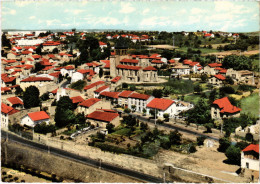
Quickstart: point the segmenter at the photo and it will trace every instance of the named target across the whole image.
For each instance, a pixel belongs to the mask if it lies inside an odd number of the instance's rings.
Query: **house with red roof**
[[[32,85],[38,87],[36,88],[40,88],[44,86],[53,84],[54,83],[52,79],[47,77],[29,77],[27,78],[26,78],[20,81],[20,86],[24,91],[25,89],[25,88],[30,86]]]
[[[107,44],[101,41],[99,41],[99,45],[103,53],[104,48],[108,47],[107,46]]]
[[[211,118],[214,119],[220,119],[232,117],[239,117],[241,109],[240,108],[235,106],[231,104],[228,98],[229,97],[223,97],[225,98],[218,99],[213,102],[211,106]]]
[[[21,121],[21,125],[25,125],[30,127],[34,127],[38,124],[40,124],[44,122],[46,122],[46,124],[49,124],[50,120],[50,116],[44,111],[36,111],[38,112],[33,112],[29,113],[22,118]]]
[[[9,77],[8,74],[1,74],[1,87],[7,87],[12,86],[16,84],[16,77]]]
[[[171,118],[175,116],[177,111],[176,110],[176,104],[173,100],[161,98],[155,98],[151,100],[146,106],[147,111],[145,112],[148,114],[150,114],[150,111],[153,110],[156,112],[157,116],[163,118],[164,113],[165,114],[169,114],[170,119]]]
[[[1,128],[8,129],[9,121],[9,116],[10,116],[20,111],[16,109],[3,103],[1,103]]]
[[[258,175],[255,175],[258,177],[259,180],[259,172],[259,144],[251,144],[245,148],[241,151],[241,168],[244,169],[248,170],[257,171]],[[258,179],[257,178],[253,178],[256,179]],[[255,174],[254,172],[253,174]]]
[[[110,90],[109,86],[107,86],[105,85],[100,87],[94,91],[94,98],[98,98],[100,94],[101,93],[105,91],[110,91]]]
[[[105,128],[108,123],[110,123],[116,126],[118,126],[120,123],[119,115],[117,112],[109,111],[110,112],[106,111],[108,110],[102,111],[102,109],[101,109],[93,112],[86,116],[87,120],[99,127],[101,127]]]
[[[94,95],[94,93],[92,93],[100,87],[103,86],[105,82],[103,81],[99,81],[92,83],[84,87],[84,91],[88,93],[85,95],[93,97]]]
[[[215,85],[219,86],[223,85],[225,80],[226,80],[226,77],[221,74],[218,74],[213,76],[209,79],[209,83]]]
[[[145,109],[148,103],[153,99],[154,99],[154,97],[149,95],[137,93],[135,92],[133,93],[132,94],[128,96],[128,108],[132,109],[131,110],[135,109],[135,111],[143,113],[143,109]],[[133,108],[134,107],[136,108]]]
[[[76,111],[78,113],[84,113],[84,115],[87,115],[93,112],[97,109],[111,109],[111,103],[108,101],[102,101],[101,99],[95,98],[89,98],[89,99],[82,101],[84,102],[79,103],[77,108]]]
[[[125,90],[121,92],[118,96],[118,104],[124,108],[128,108],[128,97],[135,91],[131,91]]]
[[[104,91],[100,93],[99,98],[103,99],[107,101],[111,101],[112,104],[114,104],[118,102],[118,95],[121,93],[119,92]]]
[[[14,108],[18,109],[22,109],[24,104],[22,99],[18,97],[14,96],[15,97],[10,97],[6,99],[6,104]]]

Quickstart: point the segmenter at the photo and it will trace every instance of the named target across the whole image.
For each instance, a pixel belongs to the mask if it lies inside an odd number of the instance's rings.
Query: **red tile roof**
[[[175,63],[175,60],[168,60],[170,64],[171,63]]]
[[[92,76],[93,75],[96,73],[91,69],[81,69],[76,71],[83,74],[87,73]]]
[[[122,60],[119,62],[124,63],[133,63],[137,64],[139,61],[138,60],[130,59],[126,59],[126,58]]]
[[[127,98],[131,93],[132,95],[133,91],[129,91],[125,90],[126,91],[122,91],[118,96],[120,97]]]
[[[27,50],[20,53],[23,55],[27,55],[32,53],[33,52]]]
[[[58,78],[60,73],[62,72],[55,72],[53,73],[48,74],[52,76],[54,76],[52,77]]]
[[[151,63],[161,64],[165,63],[160,60],[152,60]]]
[[[4,83],[12,82],[17,78],[15,77],[10,77],[6,76],[6,77],[1,76],[2,81],[6,82]]]
[[[223,97],[225,98],[218,99],[213,102],[213,104],[219,105],[217,106],[222,110],[219,112],[224,113],[233,113],[241,111],[241,109],[237,107],[232,105],[229,100],[228,97]]]
[[[194,61],[186,59],[183,61],[183,64],[188,65],[192,63]]]
[[[11,91],[12,90],[8,87],[1,87],[1,92]]]
[[[111,80],[112,83],[115,83],[119,81],[122,77],[120,76],[118,76]]]
[[[53,66],[47,66],[43,69],[41,70],[43,71],[47,71],[55,67]]]
[[[99,93],[108,88],[110,87],[108,86],[101,86],[103,87],[99,87],[97,90],[93,91]]]
[[[219,74],[213,76],[220,80],[222,80],[222,81],[226,79],[223,75]]]
[[[211,63],[207,65],[211,67],[211,68],[220,67],[223,65],[220,63]]]
[[[14,108],[7,105],[3,103],[1,103],[1,112],[5,114],[11,115],[17,112],[19,112],[19,110],[14,109]]]
[[[74,68],[75,67],[70,65],[68,66],[63,67],[67,70],[73,70]]]
[[[28,113],[28,116],[34,121],[36,121],[48,119],[50,118],[48,114],[44,111],[40,111],[36,112]]]
[[[90,84],[84,87],[84,90],[86,90],[90,89],[94,87],[105,83],[104,81],[97,81],[97,82]]]
[[[108,45],[106,43],[99,41],[99,45]]]
[[[33,68],[33,65],[25,64],[24,70],[25,68],[26,70],[29,69]]]
[[[124,69],[133,70],[139,70],[142,68],[138,66],[134,66],[124,65],[119,64],[119,66],[118,64],[116,68]]]
[[[99,60],[104,63],[105,63],[104,69],[105,68],[110,68],[110,60]]]
[[[29,82],[44,81],[53,81],[49,78],[45,77],[29,77],[20,81],[23,82]]]
[[[56,94],[58,90],[58,88],[52,91],[51,92],[51,93]]]
[[[18,104],[23,105],[24,104],[22,100],[20,98],[16,97],[9,97],[11,98],[7,98],[7,99],[10,103],[14,105]]]
[[[104,96],[117,99],[119,94],[121,93],[119,92],[113,92],[105,91],[99,94],[102,96]]]
[[[95,98],[92,98],[88,99],[80,103],[79,106],[89,107],[100,101],[100,99]]]
[[[146,100],[150,98],[150,95],[148,95],[137,93],[133,93],[128,97],[130,98],[134,98],[139,99]]]
[[[155,109],[158,109],[163,110],[163,111],[168,109],[174,102],[173,100],[160,98],[154,98],[152,101],[147,104],[147,107]]]
[[[41,55],[33,55],[31,56],[35,59],[41,58]]]
[[[220,73],[226,73],[227,71],[227,69],[223,69],[218,72]]]
[[[84,101],[84,99],[80,96],[77,96],[69,98],[72,100],[72,103],[80,103]]]
[[[151,66],[147,66],[149,67],[146,67],[142,70],[145,71],[157,71],[157,69]]]
[[[111,121],[120,115],[117,113],[105,112],[99,111],[95,111],[93,112],[87,116],[85,116],[89,119],[92,119],[100,121],[110,122]]]
[[[250,145],[243,149],[242,151],[245,152],[249,151],[253,151],[259,154],[259,144],[250,144]]]

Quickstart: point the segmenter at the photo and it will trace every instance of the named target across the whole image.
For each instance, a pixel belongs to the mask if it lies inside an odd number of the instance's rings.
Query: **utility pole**
[[[163,178],[164,184],[166,182],[165,175],[165,171],[163,174]]]
[[[174,35],[173,37],[173,50],[174,48]]]

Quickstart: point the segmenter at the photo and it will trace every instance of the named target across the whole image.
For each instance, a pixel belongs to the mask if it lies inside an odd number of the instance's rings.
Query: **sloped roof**
[[[80,96],[77,96],[69,98],[72,100],[72,103],[79,103],[84,101],[84,99]]]
[[[140,66],[136,66],[124,65],[119,64],[119,66],[118,64],[116,68],[124,69],[135,70],[139,70],[142,68]]]
[[[223,75],[219,74],[213,76],[220,80],[225,80],[226,79]]]
[[[112,98],[118,98],[118,94],[119,96],[120,92],[113,92],[105,91],[99,94],[102,96],[104,96]]]
[[[17,112],[19,112],[19,110],[15,109],[14,108],[7,105],[3,103],[1,103],[1,112],[5,114],[11,115]]]
[[[104,81],[97,81],[97,82],[90,84],[84,87],[84,90],[86,90],[90,89],[94,87],[105,83]]]
[[[8,100],[8,101],[14,105],[16,104],[20,104],[23,105],[24,104],[22,100],[20,98],[16,97],[11,97],[6,99]]]
[[[130,91],[124,90],[126,91],[123,91],[117,96],[127,98],[128,96],[134,92],[135,91]]]
[[[122,77],[120,76],[118,76],[111,80],[112,83],[115,83],[119,81]]]
[[[53,81],[49,78],[45,77],[29,77],[20,81],[23,82],[29,82],[44,81]]]
[[[157,69],[152,66],[148,66],[144,68],[143,67],[143,71],[157,71]]]
[[[148,95],[137,93],[132,93],[129,97],[129,98],[133,98],[145,100],[149,99],[150,95]]]
[[[79,106],[89,107],[100,101],[100,99],[95,98],[92,98],[88,99],[80,103]]]
[[[95,111],[91,113],[87,116],[85,116],[89,119],[92,119],[100,121],[110,122],[111,121],[120,115],[118,113],[106,112],[99,111]]]
[[[173,100],[161,98],[154,98],[152,101],[147,104],[147,107],[156,109],[165,110],[169,108],[174,102]]]
[[[48,119],[50,118],[48,114],[44,111],[40,111],[36,112],[28,113],[28,116],[34,121],[36,121]]]
[[[108,88],[109,88],[109,86],[105,86],[105,85],[101,87],[100,86],[97,90],[93,91],[99,93]]]
[[[219,112],[224,113],[233,113],[241,111],[241,109],[237,107],[232,105],[229,100],[228,97],[223,97],[225,98],[218,99],[213,102],[213,104],[219,105],[217,106],[222,110]]]
[[[252,151],[253,151],[259,154],[259,144],[250,144],[250,145],[246,147],[246,148],[242,150],[243,152]]]

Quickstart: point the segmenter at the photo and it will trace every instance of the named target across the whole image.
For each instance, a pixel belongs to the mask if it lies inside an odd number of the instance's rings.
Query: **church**
[[[121,76],[123,81],[126,82],[157,82],[158,80],[157,69],[151,66],[150,63],[149,57],[144,55],[135,55],[134,59],[133,56],[127,54],[127,51],[128,47],[122,42],[118,42],[115,46],[115,51],[110,57],[110,76],[114,77],[119,76]]]

